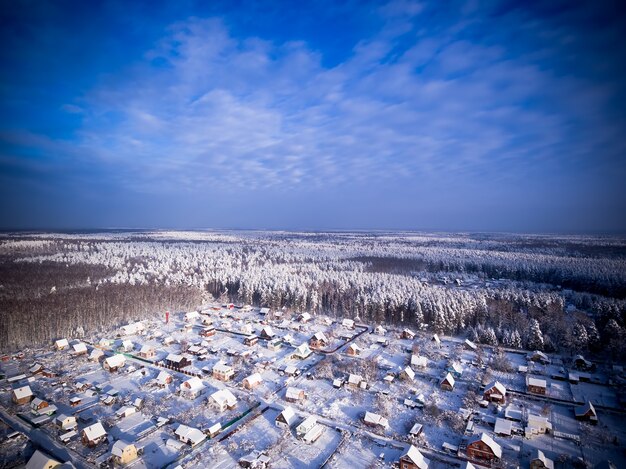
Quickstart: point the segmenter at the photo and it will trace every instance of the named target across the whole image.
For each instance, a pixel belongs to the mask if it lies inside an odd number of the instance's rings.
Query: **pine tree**
[[[543,334],[541,330],[538,322],[536,319],[532,319],[530,323],[529,329],[528,333],[527,344],[528,349],[533,350],[543,350],[544,346],[544,341]]]

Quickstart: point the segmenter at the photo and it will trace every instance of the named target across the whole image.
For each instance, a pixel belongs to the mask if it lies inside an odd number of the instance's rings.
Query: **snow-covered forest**
[[[482,343],[547,350],[619,353],[626,351],[623,343],[626,321],[626,239],[611,237],[506,235],[498,234],[371,233],[217,232],[157,232],[117,232],[81,234],[8,234],[0,238],[0,344],[5,348],[16,348],[62,336],[86,334],[124,322],[172,310],[195,309],[210,298],[300,312],[321,313],[442,333],[464,335]]]

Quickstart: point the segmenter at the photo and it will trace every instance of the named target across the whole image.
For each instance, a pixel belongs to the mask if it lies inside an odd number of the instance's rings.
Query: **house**
[[[140,322],[135,322],[137,323],[132,323],[121,327],[121,331],[122,335],[134,335],[139,334],[145,330],[145,329],[144,325]]]
[[[362,350],[358,345],[352,343],[347,347],[346,352],[348,356],[354,356],[352,357],[358,356],[361,354]]]
[[[475,351],[477,350],[477,345],[473,342],[468,339],[467,338],[464,342],[464,345],[468,350]]]
[[[25,469],[54,469],[61,466],[61,462],[56,460],[39,450],[36,450],[26,464]]]
[[[235,373],[234,369],[232,367],[221,362],[218,362],[212,369],[212,376],[216,379],[223,381],[228,381],[232,379]]]
[[[389,423],[387,419],[377,414],[370,412],[366,412],[363,420],[366,425],[374,427],[381,427],[385,429],[389,429]]]
[[[266,340],[270,340],[274,338],[276,334],[270,326],[265,326],[261,329],[260,336],[260,337]]]
[[[297,418],[294,411],[292,407],[287,407],[275,418],[275,425],[283,428],[290,429],[295,422]]]
[[[480,437],[468,443],[466,449],[468,457],[475,460],[486,461],[499,460],[502,456],[502,449],[500,445],[493,440],[490,436],[483,432]]]
[[[316,332],[311,338],[309,341],[309,344],[311,348],[321,348],[325,347],[329,344],[329,340],[328,339],[323,332]]]
[[[67,339],[60,339],[55,341],[55,346],[57,350],[63,350],[69,348],[69,343]]]
[[[349,329],[354,329],[355,324],[354,320],[350,319],[343,319],[342,324],[343,327]]]
[[[236,407],[237,400],[230,390],[226,389],[222,389],[215,392],[211,395],[209,399],[210,403],[214,405],[221,413],[228,409],[232,410]]]
[[[575,415],[576,419],[580,420],[587,421],[593,424],[597,424],[598,422],[597,414],[593,405],[590,400],[584,405],[575,407]]]
[[[300,314],[299,320],[300,322],[305,323],[309,322],[312,318],[312,316],[307,312]]]
[[[300,374],[300,372],[298,368],[292,365],[288,365],[284,367],[284,373],[290,376],[296,376]]]
[[[197,311],[190,311],[185,314],[185,321],[188,322],[193,322],[199,319],[201,319],[201,316],[199,312]]]
[[[428,365],[427,364],[428,361],[426,357],[413,354],[411,357],[410,363],[412,367],[420,368],[424,368]]]
[[[535,455],[530,462],[529,469],[554,469],[554,462],[550,459],[546,457],[544,453],[540,450],[536,450]]]
[[[269,456],[265,453],[260,451],[254,451],[240,458],[238,461],[238,465],[244,468],[255,469],[263,469],[268,468],[271,460]]]
[[[424,457],[420,451],[414,446],[410,445],[407,449],[401,456],[398,463],[400,469],[426,469],[429,467],[430,461]]]
[[[532,376],[526,375],[526,382],[527,392],[535,394],[544,395],[546,394],[547,387],[547,383],[545,379],[537,378]]]
[[[156,384],[161,387],[164,387],[172,383],[173,379],[173,377],[168,373],[164,371],[161,371],[155,379]]]
[[[75,407],[81,404],[82,400],[81,398],[77,396],[74,396],[69,399],[70,408],[71,407]]]
[[[362,377],[360,375],[354,374],[350,374],[347,383],[349,387],[354,388],[359,388],[362,381],[363,382],[364,381]]]
[[[62,414],[57,416],[55,420],[55,424],[63,430],[71,430],[77,428],[76,416]]]
[[[407,365],[401,373],[402,378],[403,378],[410,381],[414,381],[415,379],[415,374],[413,370],[409,367]]]
[[[134,444],[125,442],[121,440],[118,440],[113,444],[111,452],[114,462],[120,465],[124,465],[129,463],[135,460],[138,456],[138,452],[136,447]]]
[[[182,396],[189,399],[194,399],[200,395],[205,387],[202,381],[197,377],[195,376],[180,384],[180,391]]]
[[[401,338],[404,339],[414,340],[416,333],[411,330],[407,328],[404,328],[401,334]]]
[[[156,353],[155,349],[151,346],[146,344],[147,345],[143,345],[139,353],[139,356],[143,358],[150,359],[155,357]]]
[[[463,368],[458,362],[454,362],[450,364],[447,366],[446,371],[450,372],[455,378],[461,378],[461,377],[463,373]]]
[[[310,356],[312,352],[311,351],[307,342],[303,343],[295,349],[293,356],[295,358],[301,359],[305,359],[309,356]]]
[[[138,411],[137,410],[134,406],[122,406],[121,408],[116,411],[116,416],[119,418],[124,418],[134,414]]]
[[[498,435],[505,436],[511,436],[513,424],[513,421],[509,420],[498,417],[495,422],[494,433]]]
[[[123,355],[117,354],[107,358],[103,362],[103,368],[110,372],[114,372],[124,367],[126,359]]]
[[[191,360],[183,355],[170,353],[167,356],[165,360],[165,365],[170,368],[179,371],[186,367],[191,365]]]
[[[100,349],[94,348],[91,352],[89,356],[89,360],[94,361],[100,361],[104,356],[104,352]]]
[[[82,434],[82,441],[84,445],[91,447],[95,446],[106,439],[107,434],[104,428],[100,422],[98,422],[83,429]]]
[[[259,314],[266,316],[270,314],[270,308],[264,307],[260,309]]]
[[[252,346],[257,344],[259,340],[259,338],[258,336],[253,334],[254,335],[249,335],[245,337],[243,341],[244,345],[248,346]]]
[[[441,389],[451,391],[454,389],[455,383],[454,377],[449,373],[447,373],[447,374],[443,379],[440,384]]]
[[[180,441],[193,447],[199,444],[205,440],[206,436],[203,432],[198,429],[187,426],[185,425],[181,424],[176,428],[175,434],[179,439]]]
[[[31,409],[35,411],[39,411],[47,407],[49,407],[49,403],[39,398],[35,398],[30,402]]]
[[[483,395],[483,399],[492,402],[496,402],[501,404],[505,403],[506,392],[506,388],[499,381],[495,381],[486,386]]]
[[[384,336],[387,332],[387,331],[382,325],[378,325],[374,330],[374,332],[375,334]]]
[[[43,370],[43,365],[37,363],[35,364],[29,368],[29,372],[34,375],[37,374],[41,373]]]
[[[552,425],[549,421],[547,417],[545,417],[533,414],[528,414],[527,419],[527,424],[524,430],[525,437],[530,438],[535,435],[538,435],[548,433],[552,430]]]
[[[222,423],[218,422],[208,428],[208,432],[210,437],[212,438],[216,436],[222,429],[221,424]]]
[[[277,338],[275,338],[267,343],[267,346],[269,350],[276,351],[283,347],[282,346],[283,344],[281,339]]]
[[[305,394],[304,390],[298,388],[292,387],[288,387],[286,391],[286,399],[288,402],[292,402],[292,403],[301,401],[305,399]]]
[[[20,405],[28,404],[34,397],[31,388],[27,385],[12,390],[12,400],[15,404]]]
[[[540,351],[533,351],[527,355],[527,359],[530,361],[538,362],[543,364],[545,365],[550,364],[550,360],[548,356],[544,353]]]
[[[595,364],[590,361],[586,359],[581,355],[576,355],[574,358],[573,362],[573,366],[577,369],[583,371],[592,371],[596,369]]]
[[[422,433],[423,429],[423,425],[421,423],[417,423],[417,421],[410,430],[409,433],[409,435],[413,437],[417,437]]]
[[[87,354],[88,352],[87,348],[85,344],[81,342],[80,342],[78,343],[77,343],[72,346],[73,350],[73,355],[77,356]]]
[[[436,343],[434,344],[439,347],[441,346],[441,341],[438,335],[439,334],[434,334],[431,340]]]
[[[203,328],[200,332],[199,335],[203,337],[210,337],[215,335],[216,333],[216,328],[213,326]]]
[[[262,379],[261,374],[257,372],[245,378],[244,377],[243,384],[244,388],[249,389],[253,389],[262,384]]]
[[[123,341],[119,349],[122,352],[132,352],[134,349],[134,345],[132,341],[127,339]]]

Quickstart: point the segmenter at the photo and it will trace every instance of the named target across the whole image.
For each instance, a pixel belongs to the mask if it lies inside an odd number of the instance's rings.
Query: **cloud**
[[[579,62],[570,58],[581,46],[580,15],[568,7],[542,12],[522,8],[466,2],[462,8],[395,0],[378,8],[363,8],[362,15],[373,17],[370,30],[356,41],[341,60],[325,61],[331,50],[317,49],[305,38],[259,37],[236,28],[228,17],[193,17],[171,24],[162,37],[129,65],[103,76],[88,90],[61,109],[80,118],[75,134],[57,142],[56,153],[63,152],[63,162],[98,167],[121,186],[140,192],[201,191],[208,186],[231,192],[240,188],[271,188],[288,193],[301,186],[322,189],[353,185],[430,183],[448,188],[460,183],[517,185],[542,173],[571,172],[595,161],[600,147],[602,161],[615,163],[623,153],[624,114],[616,104],[624,95],[614,64],[605,57],[593,58],[609,39],[616,39],[614,23],[590,39]],[[55,146],[31,140],[20,144],[47,151]]]

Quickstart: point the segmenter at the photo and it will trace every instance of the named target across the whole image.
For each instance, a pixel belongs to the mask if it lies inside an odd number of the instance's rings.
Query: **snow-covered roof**
[[[288,387],[286,393],[286,398],[289,399],[296,400],[300,399],[300,396],[303,391],[301,389],[294,387]]]
[[[485,391],[495,388],[498,393],[502,396],[504,397],[506,394],[506,388],[498,381],[496,381],[489,384],[489,385],[485,387]]]
[[[497,458],[501,458],[502,454],[502,449],[500,445],[493,440],[490,436],[483,432],[479,438],[472,441],[473,442],[481,441],[491,449],[493,453]]]
[[[167,382],[171,377],[172,376],[168,373],[164,371],[161,371],[158,375],[156,379],[160,384],[167,384]]]
[[[295,349],[295,354],[301,357],[306,357],[311,354],[311,351],[306,341],[299,346]]]
[[[202,391],[205,387],[201,379],[195,376],[180,384],[180,389],[183,391],[190,392],[188,391],[195,392]]]
[[[440,339],[438,335],[439,334],[433,334],[432,339],[434,341],[439,344],[440,343]]]
[[[476,349],[477,348],[476,344],[468,339],[466,339],[464,343],[470,348],[472,349]]]
[[[317,332],[313,335],[312,339],[319,341],[328,342],[328,340],[324,333],[322,332]]]
[[[167,361],[175,363],[180,363],[184,358],[184,356],[182,355],[171,353],[167,355],[166,360]]]
[[[140,353],[147,354],[145,353],[150,353],[154,351],[154,347],[150,345],[146,344],[144,345],[143,345],[140,351]]]
[[[342,324],[342,326],[346,327],[350,327],[350,328],[354,326],[354,320],[350,319],[343,319]]]
[[[494,433],[502,435],[510,436],[511,434],[513,421],[497,417],[496,422],[495,421]]]
[[[537,449],[536,451],[537,451],[533,460],[539,460],[542,462],[546,469],[554,469],[554,462],[550,459],[545,456],[545,455],[542,450]]]
[[[55,459],[51,457],[39,450],[36,450],[31,457],[26,465],[26,469],[42,469],[50,467],[54,467],[57,465],[61,465],[61,463]]]
[[[57,348],[68,347],[69,345],[69,343],[67,339],[60,339],[55,341],[55,344]]]
[[[303,313],[302,314],[300,317],[300,320],[304,322],[309,321],[311,319],[311,315],[307,312]]]
[[[214,365],[214,366],[212,370],[213,372],[225,374],[234,371],[232,367],[224,363],[220,362],[219,362]]]
[[[581,406],[577,406],[575,409],[575,413],[577,416],[581,416],[586,414],[590,411],[594,416],[598,416],[593,405],[591,401],[587,401],[587,403]]]
[[[198,429],[184,425],[185,424],[180,424],[174,433],[182,440],[189,441],[194,446],[199,443],[206,439],[206,435]]]
[[[212,399],[221,407],[225,406],[230,407],[236,405],[237,401],[236,397],[232,393],[229,389],[222,389],[215,392],[211,395],[211,399]]]
[[[248,385],[253,385],[258,384],[262,382],[262,377],[260,373],[256,372],[249,376],[244,379],[250,384]]]
[[[94,424],[83,429],[83,431],[86,437],[89,441],[93,441],[106,436],[106,432],[104,428],[100,422]]]
[[[527,386],[533,386],[538,387],[545,388],[547,387],[547,383],[545,379],[530,376],[526,376],[526,382]]]
[[[288,426],[291,426],[295,421],[297,417],[292,407],[286,407],[278,416],[282,416],[283,420],[287,423]]]
[[[387,419],[377,414],[370,412],[365,412],[364,422],[375,425],[379,425],[383,427],[387,428],[389,427],[389,423]]]
[[[74,344],[73,347],[75,353],[85,353],[87,352],[87,348],[85,344],[81,342]]]
[[[408,459],[416,466],[420,469],[427,469],[430,463],[430,461],[424,457],[420,451],[415,447],[415,446],[411,445],[405,452],[402,456],[402,458]]]
[[[27,385],[14,389],[13,392],[14,394],[16,399],[21,399],[29,397],[33,395],[31,388]]]
[[[456,385],[455,384],[455,380],[451,373],[447,373],[443,380],[442,379],[442,384],[443,382],[447,382],[452,386]]]
[[[358,385],[363,379],[360,375],[354,374],[350,374],[348,379],[348,383]]]
[[[111,453],[115,456],[122,457],[124,452],[124,451],[127,447],[134,446],[134,444],[122,441],[123,440],[117,440],[113,445],[111,451]]]
[[[262,333],[267,336],[269,337],[273,337],[275,334],[273,330],[270,326],[264,326],[262,329]]]
[[[411,365],[419,367],[424,367],[427,365],[427,361],[428,361],[426,357],[417,355],[412,355],[411,360]]]
[[[413,370],[408,366],[403,370],[403,372],[408,378],[412,380],[415,378],[415,374]]]
[[[125,358],[122,354],[117,354],[112,356],[105,359],[107,366],[112,367],[119,367],[124,366],[125,362]]]

